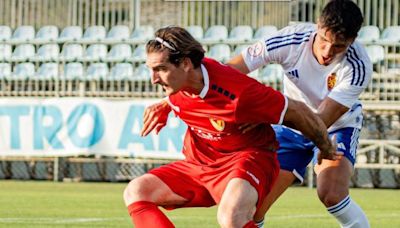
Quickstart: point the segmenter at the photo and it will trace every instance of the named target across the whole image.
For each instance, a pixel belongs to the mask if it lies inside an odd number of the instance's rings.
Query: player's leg
[[[256,210],[256,206],[258,198],[258,194],[256,189],[246,180],[239,178],[232,178],[229,182],[222,196],[218,210],[217,219],[218,217],[218,222],[222,228],[227,227],[234,227],[241,228],[246,226],[251,227],[248,223],[251,222],[253,217]],[[254,222],[252,227],[255,227]]]
[[[185,203],[186,199],[172,191],[163,181],[153,174],[144,174],[143,176],[136,178],[129,183],[124,192],[124,200],[135,227],[153,227],[151,226],[160,227],[174,227],[170,220],[166,217],[158,207],[160,205],[182,204]]]
[[[254,216],[254,222],[259,223],[259,227],[262,227],[265,214],[276,200],[284,193],[289,186],[291,186],[294,181],[295,181],[296,177],[292,172],[285,170],[281,169],[279,173],[277,181],[275,183],[272,188],[270,193],[267,195],[262,204],[260,208],[259,208]]]
[[[184,207],[189,207],[202,206],[206,207],[215,205],[215,202],[205,187],[198,183],[199,175],[201,168],[184,161],[177,161],[152,170],[150,172],[130,182],[124,193],[125,204],[128,206],[128,210],[136,227],[174,227],[168,219],[157,207],[162,206],[169,209]]]
[[[273,127],[278,141],[279,141],[280,146],[277,152],[280,166],[280,170],[278,178],[276,182],[272,187],[271,191],[265,198],[261,207],[257,211],[254,217],[254,219],[262,228],[264,216],[272,205],[294,181],[302,182],[305,171],[307,166],[313,157],[312,147],[314,147],[312,143],[301,135],[284,126],[274,125]]]
[[[359,129],[345,128],[332,133],[337,135],[338,150],[345,153],[343,158],[337,161],[323,160],[322,165],[315,165],[315,171],[317,175],[317,189],[318,195],[321,201],[327,208],[328,212],[336,218],[342,227],[353,228],[369,227],[368,219],[362,210],[349,196],[349,185],[350,179],[353,173],[355,158],[355,153],[357,148]]]

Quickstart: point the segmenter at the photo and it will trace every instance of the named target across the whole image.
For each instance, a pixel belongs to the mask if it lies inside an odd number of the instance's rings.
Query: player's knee
[[[244,224],[251,219],[247,218],[247,216],[242,213],[240,213],[240,209],[236,210],[234,208],[220,207],[218,210],[217,215],[217,219],[219,224],[221,228],[230,227],[243,227]]]
[[[129,183],[126,187],[123,194],[123,197],[126,205],[128,205],[134,202],[145,200],[148,200],[149,196],[148,195],[148,190],[146,186],[145,182],[142,177],[137,177],[139,178],[134,179],[131,181]]]
[[[326,207],[330,207],[336,205],[347,196],[346,191],[340,189],[334,188],[324,187],[326,188],[318,188],[317,192],[320,200],[325,206]]]

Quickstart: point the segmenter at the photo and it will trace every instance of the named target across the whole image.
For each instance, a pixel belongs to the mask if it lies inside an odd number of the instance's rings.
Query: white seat
[[[12,53],[12,48],[10,44],[0,44],[0,61],[9,61],[11,57]]]
[[[119,63],[114,66],[113,66],[111,70],[110,77],[113,80],[131,80],[133,77],[134,73],[132,64],[128,63]]]
[[[11,59],[11,61],[25,61],[35,56],[35,47],[31,44],[21,44],[17,46],[12,54]]]
[[[105,79],[108,77],[109,71],[108,67],[106,63],[92,63],[87,69],[86,73],[85,80],[96,80]]]
[[[149,40],[154,38],[154,28],[151,26],[141,26],[134,29],[129,39],[131,42],[135,42],[142,43],[146,42]]]
[[[15,66],[14,71],[12,74],[13,79],[20,80],[24,80],[29,78],[33,78],[35,75],[35,67],[33,63],[20,63]]]
[[[85,53],[82,59],[80,60],[84,61],[88,61],[90,62],[99,61],[105,59],[107,55],[107,46],[103,44],[91,44],[93,45],[89,45],[85,51]]]
[[[248,41],[252,40],[253,34],[253,29],[249,26],[245,25],[241,25],[233,28],[229,34],[228,38],[227,38],[226,42],[232,43],[236,43],[241,42]]]
[[[241,44],[243,45],[237,45],[235,48],[233,54],[232,52],[232,57],[241,54],[241,53],[244,49],[248,48],[249,45],[245,44]]]
[[[204,37],[203,42],[209,43],[213,43],[225,41],[227,39],[228,35],[228,30],[226,26],[222,25],[216,25],[209,27],[206,31]]]
[[[229,60],[231,56],[231,52],[230,48],[228,44],[216,44],[212,46],[211,46],[209,51],[207,54],[207,56],[216,60],[219,61],[223,62]]]
[[[130,32],[129,27],[125,25],[118,25],[112,27],[107,34],[105,41],[110,42],[119,42],[125,40],[129,38]]]
[[[134,49],[134,50],[132,54],[132,61],[135,62],[142,62],[146,61],[147,55],[146,50],[146,46],[143,44],[139,45]]]
[[[59,58],[61,62],[62,61],[75,61],[82,58],[83,56],[83,49],[82,45],[78,44],[68,44],[64,46]]]
[[[271,36],[278,31],[277,27],[272,25],[266,25],[261,27],[256,30],[253,37],[253,41],[263,40]]]
[[[79,40],[82,38],[82,27],[78,26],[68,26],[64,28],[61,33],[57,40],[62,43],[67,42]]]
[[[35,78],[35,79],[39,80],[43,80],[56,79],[58,76],[58,64],[56,63],[44,63],[42,64],[41,64],[36,73]]]
[[[35,35],[35,30],[33,26],[20,26],[18,27],[17,27],[13,34],[11,38],[11,42],[16,43],[28,42],[34,39]]]
[[[390,26],[384,29],[378,42],[382,44],[395,44],[399,42],[400,42],[400,26]]]
[[[84,76],[84,71],[82,63],[76,62],[72,62],[67,64],[64,66],[64,72],[62,76],[62,79],[65,80],[69,80],[82,79]]]
[[[358,41],[365,44],[374,42],[378,40],[380,36],[380,31],[378,27],[376,26],[371,25],[369,26],[364,26],[359,30],[358,35],[356,39]]]
[[[383,47],[384,46],[378,45],[369,45],[365,47],[368,55],[370,59],[373,64],[380,63],[384,60],[385,56],[385,51]]]
[[[42,26],[37,33],[35,38],[34,41],[36,43],[47,43],[52,41],[56,41],[58,39],[59,31],[57,27],[55,26]]]
[[[284,75],[284,71],[281,65],[277,64],[268,64],[262,69],[258,76],[261,81],[267,83],[267,85],[270,85],[276,83],[280,83],[283,79]]]
[[[3,25],[1,26],[0,27],[0,41],[7,41],[11,38],[12,34],[12,30],[9,26]]]
[[[204,32],[202,27],[198,25],[190,25],[192,26],[188,26],[186,29],[193,37],[194,38],[199,41],[203,39],[204,35]]]
[[[134,72],[134,75],[133,80],[138,81],[146,81],[151,79],[151,72],[149,68],[144,64],[140,64],[139,67],[136,68]]]
[[[0,63],[0,80],[3,79],[9,79],[12,74],[11,68],[11,64],[7,63]]]
[[[104,26],[91,26],[85,29],[82,39],[81,37],[81,41],[86,42],[94,42],[102,40],[106,37],[106,30]]]
[[[132,56],[132,49],[130,45],[126,44],[117,44],[113,46],[107,55],[106,60],[112,62],[124,61],[128,59]]]
[[[59,52],[59,48],[58,44],[45,44],[38,48],[36,55],[32,58],[32,60],[37,61],[56,61],[58,60]]]

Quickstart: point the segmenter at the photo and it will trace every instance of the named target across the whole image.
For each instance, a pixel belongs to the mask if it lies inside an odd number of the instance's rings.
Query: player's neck
[[[205,84],[204,83],[203,75],[202,71],[200,67],[193,69],[188,78],[187,85],[183,91],[188,94],[191,95],[199,95],[200,93],[203,89]]]

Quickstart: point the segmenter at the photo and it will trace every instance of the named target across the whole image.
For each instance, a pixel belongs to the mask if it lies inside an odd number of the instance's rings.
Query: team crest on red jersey
[[[336,73],[332,73],[328,76],[327,81],[327,86],[328,90],[332,90],[333,88],[336,84]]]
[[[225,127],[225,122],[222,120],[218,120],[210,118],[211,119],[209,119],[213,127],[218,131],[223,131]]]

